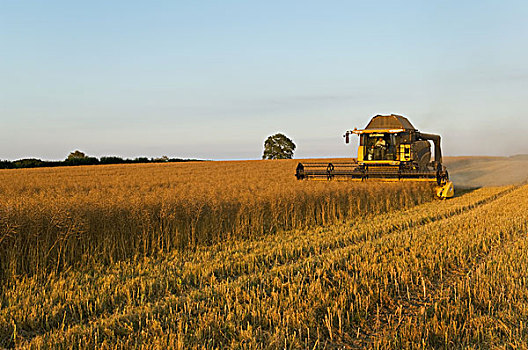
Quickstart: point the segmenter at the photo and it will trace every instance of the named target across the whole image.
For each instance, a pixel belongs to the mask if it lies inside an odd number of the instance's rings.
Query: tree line
[[[36,168],[41,167],[73,166],[86,165],[113,164],[125,164],[148,163],[181,162],[194,161],[199,161],[195,159],[170,158],[166,156],[156,158],[138,157],[132,159],[128,158],[123,158],[116,156],[104,156],[100,158],[88,156],[85,153],[78,151],[71,152],[65,160],[54,161],[50,161],[33,158],[28,158],[11,161],[7,160],[0,160],[0,169]]]
[[[41,167],[73,166],[86,165],[113,164],[157,163],[172,162],[177,162],[200,161],[196,159],[171,158],[164,156],[156,158],[139,157],[132,159],[115,156],[104,156],[100,158],[88,156],[83,152],[77,150],[70,153],[66,159],[61,161],[50,161],[33,158],[26,158],[13,161],[5,160],[0,160],[0,169],[36,168]],[[296,147],[292,140],[283,134],[279,133],[268,137],[265,141],[262,159],[289,159],[293,158],[294,151]]]

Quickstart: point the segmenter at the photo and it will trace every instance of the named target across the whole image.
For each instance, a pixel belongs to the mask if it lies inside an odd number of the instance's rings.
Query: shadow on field
[[[455,190],[454,197],[459,197],[472,192],[482,187],[479,186],[477,187],[461,186],[457,186],[455,183]]]

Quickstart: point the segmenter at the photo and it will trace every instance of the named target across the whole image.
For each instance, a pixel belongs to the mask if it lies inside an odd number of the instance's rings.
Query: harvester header
[[[448,178],[448,173],[442,162],[441,139],[439,135],[419,132],[403,115],[375,115],[365,128],[346,131],[344,135],[345,142],[349,144],[351,135],[359,135],[358,157],[354,162],[312,163],[299,163],[296,172],[297,179],[320,180],[383,181],[423,181],[436,182],[437,186],[436,191],[437,196],[441,198],[453,197],[454,191],[453,185]],[[429,140],[434,144],[434,160],[431,160],[431,146]]]

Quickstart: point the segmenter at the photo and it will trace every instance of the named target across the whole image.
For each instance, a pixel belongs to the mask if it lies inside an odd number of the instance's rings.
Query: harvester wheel
[[[298,165],[296,169],[296,173],[295,176],[296,176],[298,180],[303,180],[305,176],[304,171],[304,167],[302,163],[298,163]]]
[[[334,177],[333,173],[334,169],[334,165],[331,163],[329,163],[326,170],[327,174],[327,179],[330,180]]]

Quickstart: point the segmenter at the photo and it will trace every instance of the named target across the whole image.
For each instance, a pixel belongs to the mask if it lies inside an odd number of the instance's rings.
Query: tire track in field
[[[258,246],[247,249],[228,250],[226,254],[220,254],[216,259],[228,258],[230,254],[238,253],[242,250],[246,253],[266,247],[265,251],[254,256],[252,264],[258,268],[269,269],[280,266],[301,261],[309,256],[323,255],[325,252],[358,244],[371,240],[380,238],[393,232],[415,228],[463,214],[476,208],[496,200],[513,191],[517,187],[512,187],[472,203],[456,208],[450,208],[445,212],[428,215],[415,219],[410,217],[397,224],[383,223],[373,230],[361,230],[362,223],[373,220],[380,216],[385,216],[389,213],[382,213],[367,219],[358,224],[348,225],[330,225],[326,227],[339,227],[340,234],[322,242],[315,242],[311,240],[304,240],[300,246],[298,242],[299,238],[293,234],[289,234],[286,239],[287,242],[275,240],[271,242],[265,241]],[[210,276],[214,276],[215,281],[234,280],[247,275],[253,271],[237,272],[247,267],[247,262],[234,261],[229,266],[232,271],[226,273],[224,267],[212,269]],[[292,244],[292,254],[286,257],[282,257],[285,244]],[[314,235],[303,235],[303,238],[313,238]],[[200,267],[205,262],[201,261],[194,265]],[[419,206],[405,211],[415,211]],[[351,230],[358,235],[350,235]],[[209,259],[208,264],[213,263]]]
[[[407,323],[413,323],[413,321],[428,314],[435,305],[446,299],[449,299],[451,291],[456,291],[456,286],[464,279],[471,278],[472,273],[485,266],[487,262],[514,245],[522,239],[526,239],[525,232],[521,229],[526,227],[526,218],[519,228],[517,223],[510,223],[510,226],[501,233],[501,236],[505,236],[510,239],[500,239],[500,243],[493,246],[489,252],[479,252],[475,259],[470,260],[467,266],[461,269],[451,269],[442,274],[439,278],[435,278],[431,280],[432,284],[427,287],[427,296],[425,299],[414,296],[411,299],[402,297],[396,299],[398,306],[396,310],[385,307],[381,309],[379,317],[380,323],[376,327],[377,330],[369,329],[351,342],[353,348],[378,347],[376,340],[383,338],[393,338],[401,328]],[[396,315],[399,310],[398,323],[393,318],[391,326],[391,318]],[[522,186],[517,186],[512,192]],[[446,296],[445,291],[449,291]]]
[[[381,228],[372,233],[367,233],[354,238],[344,236],[342,240],[336,240],[320,248],[315,255],[312,250],[303,251],[300,255],[270,266],[259,266],[265,275],[275,275],[296,265],[301,266],[309,260],[315,260],[337,251],[348,250],[369,240],[378,239],[395,232],[419,227],[439,221],[455,217],[496,200],[515,190],[514,186],[464,206],[447,210],[447,212],[423,217],[416,220],[406,221],[396,225],[391,225],[385,229]],[[80,322],[75,323],[60,333],[74,332],[78,330],[82,332],[81,327],[88,325],[99,327],[106,325],[125,323],[139,314],[144,315],[155,313],[169,304],[173,305],[183,303],[201,295],[204,291],[212,288],[212,282],[201,286],[193,286],[184,290],[180,294],[152,300],[147,304],[128,308],[126,312],[122,314],[113,313],[103,318],[99,318],[95,315],[85,318]],[[214,283],[226,284],[232,286],[242,283],[246,283],[245,279],[251,280],[251,272],[238,274],[222,275],[214,278]],[[26,338],[28,342],[50,333],[57,333],[58,324],[56,329],[38,333]],[[305,257],[305,253],[312,254]]]

